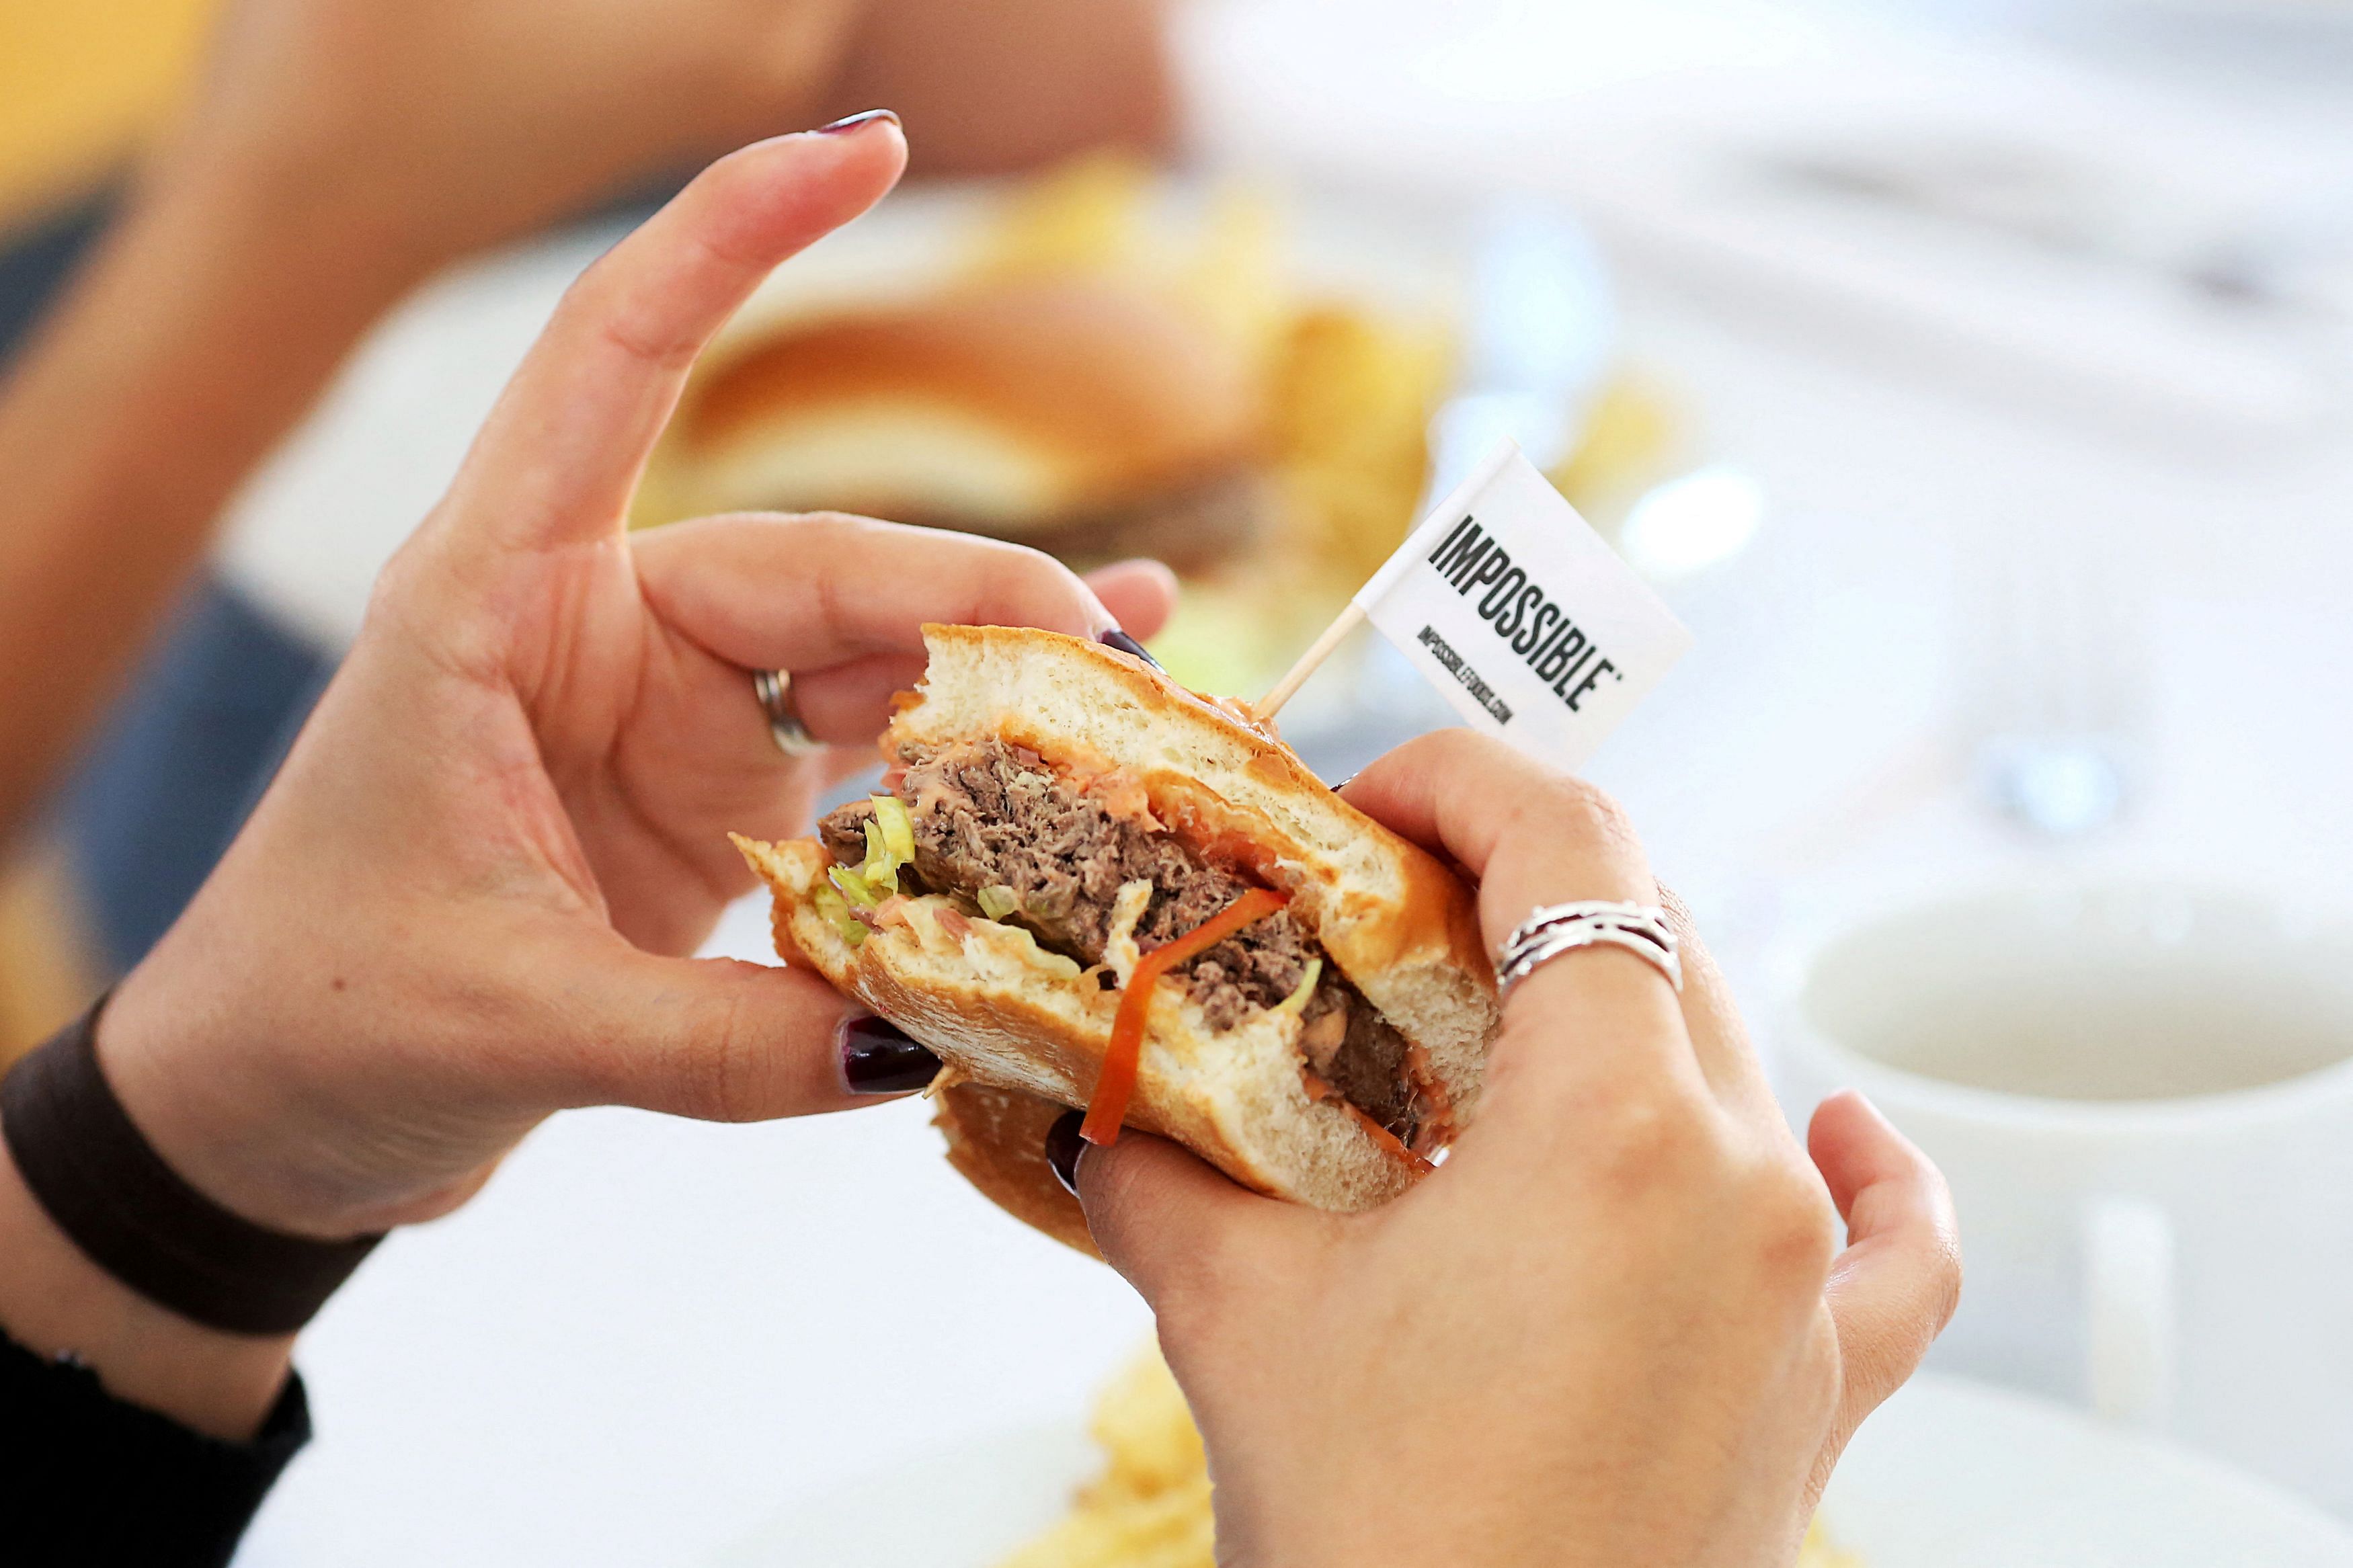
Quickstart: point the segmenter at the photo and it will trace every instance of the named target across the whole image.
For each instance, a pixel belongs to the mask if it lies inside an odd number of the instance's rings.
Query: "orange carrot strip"
[[[1242,893],[1231,904],[1193,930],[1140,957],[1122,995],[1103,1061],[1081,1131],[1084,1141],[1107,1147],[1116,1140],[1136,1082],[1151,996],[1163,973],[1213,946],[1235,931],[1282,909],[1288,900],[1271,889],[1253,888]]]

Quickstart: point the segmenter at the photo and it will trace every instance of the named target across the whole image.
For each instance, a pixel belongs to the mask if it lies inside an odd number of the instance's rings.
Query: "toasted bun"
[[[1149,296],[1106,282],[1062,279],[966,289],[893,310],[826,317],[754,343],[702,379],[677,419],[669,481],[686,510],[839,510],[1029,540],[1166,492],[1195,489],[1249,468],[1261,420],[1245,369],[1195,324]]]
[[[1077,1199],[1055,1177],[1043,1156],[1046,1133],[1067,1109],[1060,1102],[1017,1091],[963,1081],[936,1093],[934,1124],[945,1136],[949,1163],[978,1190],[1018,1219],[1083,1253],[1100,1258]]]
[[[1497,1007],[1471,893],[1436,859],[1345,804],[1277,741],[1133,659],[1082,639],[1027,629],[926,626],[931,661],[923,685],[885,733],[884,749],[999,737],[1079,774],[1120,768],[1140,782],[1155,816],[1196,843],[1239,859],[1289,899],[1335,963],[1408,1039],[1458,1129],[1474,1116]],[[736,841],[775,892],[777,946],[931,1046],[961,1077],[1077,1108],[1092,1092],[1119,999],[1020,928],[962,915],[944,899],[909,900],[904,916],[852,945],[815,904],[829,858],[813,839],[774,845]],[[1302,1069],[1297,1017],[1263,1010],[1215,1032],[1179,982],[1163,979],[1152,1007],[1127,1123],[1179,1141],[1249,1186],[1319,1207],[1350,1212],[1385,1201],[1411,1183],[1417,1167],[1390,1139],[1336,1097],[1312,1098]]]

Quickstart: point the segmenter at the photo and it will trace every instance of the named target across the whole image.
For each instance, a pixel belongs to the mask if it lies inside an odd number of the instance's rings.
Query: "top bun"
[[[1058,531],[1151,499],[1229,482],[1252,467],[1261,416],[1247,370],[1189,319],[1147,294],[1101,280],[1061,278],[965,289],[910,306],[818,319],[757,342],[713,369],[691,395],[673,433],[679,501],[689,510],[839,510],[1043,543]]]

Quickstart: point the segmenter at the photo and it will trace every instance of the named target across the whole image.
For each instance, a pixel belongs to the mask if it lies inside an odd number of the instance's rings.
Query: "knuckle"
[[[1821,1184],[1778,1162],[1751,1182],[1748,1222],[1762,1269],[1769,1279],[1816,1294],[1827,1277],[1836,1251],[1836,1214]]]
[[[1706,1134],[1699,1116],[1677,1096],[1656,1092],[1630,1094],[1618,1100],[1589,1135],[1589,1152],[1605,1182],[1618,1193],[1630,1194],[1683,1181],[1704,1154]]]
[[[764,1051],[741,999],[732,998],[713,1005],[697,1028],[677,1047],[682,1058],[676,1077],[681,1090],[683,1113],[701,1120],[723,1122],[744,1122],[760,1118],[764,1100],[758,1090],[763,1073]]]
[[[1638,843],[1630,818],[1614,797],[1587,781],[1567,775],[1548,775],[1529,802],[1529,809],[1541,811],[1555,834],[1566,832],[1599,846],[1612,847]]]

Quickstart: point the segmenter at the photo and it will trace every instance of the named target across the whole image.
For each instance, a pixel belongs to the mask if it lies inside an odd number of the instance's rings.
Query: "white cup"
[[[1945,1369],[2087,1403],[2105,1415],[2195,1443],[2353,1515],[2353,918],[2244,893],[2157,883],[2076,882],[1968,891],[1875,914],[1785,950],[1771,1046],[1777,1084],[1797,1121],[1836,1089],[1860,1088],[1945,1170],[1958,1205],[1967,1276],[1961,1309],[1930,1361]]]

